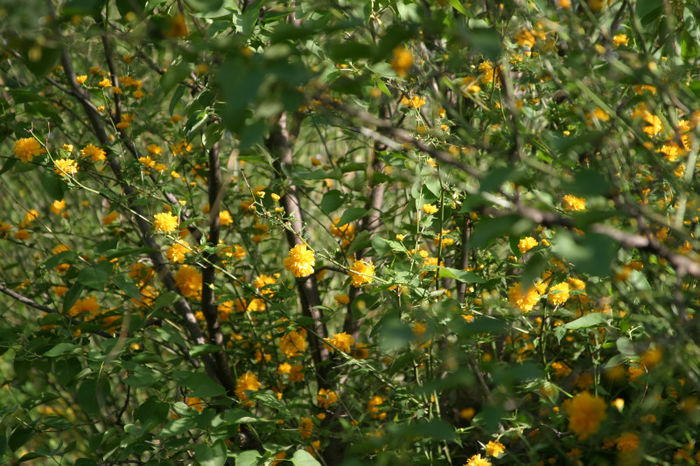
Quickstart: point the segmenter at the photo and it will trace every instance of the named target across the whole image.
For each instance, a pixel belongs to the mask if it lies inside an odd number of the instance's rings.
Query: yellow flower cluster
[[[333,391],[329,389],[323,388],[319,389],[317,397],[318,405],[321,408],[327,409],[331,407],[330,406],[338,401],[338,395]]]
[[[563,204],[564,210],[569,211],[581,211],[586,209],[586,199],[578,197],[571,195],[563,195]]]
[[[261,295],[266,296],[274,296],[275,291],[268,286],[271,285],[275,285],[277,281],[277,277],[261,274],[256,277],[253,281],[253,286]]]
[[[196,268],[189,265],[184,265],[180,267],[175,275],[176,286],[185,297],[195,299],[201,299],[202,277],[201,273]]]
[[[80,150],[80,154],[86,157],[91,157],[92,161],[95,162],[104,161],[106,158],[106,152],[102,149],[92,144],[89,144]]]
[[[285,268],[293,273],[295,277],[306,277],[314,273],[315,258],[314,251],[309,249],[305,244],[299,244],[289,250],[288,257],[284,259],[284,264]]]
[[[391,62],[391,66],[398,76],[402,77],[406,77],[410,68],[413,64],[413,57],[412,52],[402,46],[398,46],[393,51],[393,58]]]
[[[21,138],[16,141],[13,148],[16,157],[22,161],[26,163],[32,161],[33,157],[37,156],[45,152],[40,143],[34,138]]]
[[[600,398],[593,396],[588,392],[582,392],[567,400],[562,404],[569,418],[569,429],[578,435],[581,440],[599,431],[600,424],[606,417],[606,403]]]
[[[531,249],[539,245],[539,242],[534,238],[529,236],[524,238],[523,238],[519,241],[518,246],[519,251],[524,254],[525,253]]]
[[[540,294],[536,287],[532,286],[524,293],[521,283],[517,283],[509,289],[509,301],[515,306],[525,313],[530,312],[540,299]]]
[[[246,372],[237,379],[235,393],[238,399],[245,402],[248,398],[246,392],[249,391],[258,391],[262,385],[255,374],[251,372]]]
[[[354,287],[359,287],[365,284],[371,283],[375,274],[375,267],[371,260],[356,260],[349,268],[349,273]]]
[[[171,263],[184,263],[185,256],[190,252],[191,252],[191,248],[185,243],[181,241],[177,241],[168,248],[166,252],[166,256]]]
[[[170,233],[176,230],[178,225],[178,216],[173,215],[169,212],[163,212],[155,215],[153,225],[155,230],[161,232]]]
[[[351,347],[355,342],[354,338],[350,335],[344,332],[334,334],[333,337],[328,338],[324,339],[329,343],[332,344],[335,348],[329,346],[329,349],[334,350],[336,348],[346,353],[350,353]]]
[[[548,302],[553,305],[564,305],[569,298],[570,294],[570,288],[568,282],[563,282],[551,287],[548,293]]]
[[[303,328],[298,330],[293,330],[281,337],[279,344],[279,349],[287,358],[291,358],[306,350],[307,345],[306,338],[306,332]]]
[[[73,176],[78,173],[78,167],[77,162],[71,159],[58,159],[54,161],[54,167],[55,173],[62,177]]]

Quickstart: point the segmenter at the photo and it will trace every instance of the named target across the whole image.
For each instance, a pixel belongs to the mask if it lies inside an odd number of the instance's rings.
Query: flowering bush
[[[0,462],[50,464],[297,464],[694,464],[699,462],[700,330],[698,152],[700,148],[700,8],[691,0],[442,1],[298,2],[211,0],[68,0],[1,2],[0,85],[0,273]]]

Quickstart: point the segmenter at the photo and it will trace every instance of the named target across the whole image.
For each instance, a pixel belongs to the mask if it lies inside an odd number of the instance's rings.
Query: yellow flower
[[[31,162],[34,156],[37,156],[44,153],[44,149],[38,141],[34,138],[21,138],[15,142],[13,150],[17,158],[24,162]]]
[[[345,305],[349,303],[350,299],[348,295],[345,294],[342,294],[334,296],[334,299],[337,303]]]
[[[563,195],[563,204],[564,210],[569,211],[581,211],[586,209],[586,199],[578,197],[571,195]]]
[[[338,349],[347,353],[350,353],[351,347],[355,342],[354,338],[350,335],[344,332],[334,334],[333,337],[324,339],[328,342],[332,344],[335,348],[330,348],[331,350]]]
[[[601,421],[606,418],[606,403],[600,398],[592,396],[589,392],[582,392],[564,402],[563,406],[569,418],[569,428],[580,437],[578,438],[582,440],[599,431]]]
[[[522,47],[531,48],[535,45],[536,39],[534,35],[533,35],[531,31],[525,28],[521,28],[517,35],[515,37],[516,42],[517,40],[518,45]]]
[[[551,287],[548,294],[548,302],[553,305],[561,305],[565,303],[569,298],[569,285],[567,282],[563,282]]]
[[[485,458],[484,458],[479,454],[474,454],[476,455],[471,456],[465,465],[466,466],[490,466],[493,464]]]
[[[257,298],[253,298],[248,304],[246,308],[246,311],[251,312],[261,312],[265,311],[266,307],[265,301],[263,299]]]
[[[638,449],[639,445],[639,439],[637,435],[633,433],[629,432],[623,432],[615,441],[617,450],[624,453],[629,453],[634,451]]]
[[[590,9],[595,13],[596,13],[602,10],[606,4],[605,0],[588,0],[587,2]]]
[[[185,256],[191,251],[189,246],[179,241],[177,241],[168,248],[166,252],[166,256],[171,263],[184,263]]]
[[[107,226],[112,224],[119,216],[118,212],[114,211],[113,211],[108,214],[102,218],[102,221],[103,225]]]
[[[87,75],[79,75],[77,76],[76,77],[76,83],[79,84],[83,84],[87,79]]]
[[[367,412],[374,418],[382,418],[382,419],[386,417],[386,413],[380,413],[380,409],[379,406],[383,404],[385,400],[381,396],[375,395],[368,401],[367,408]]]
[[[295,277],[305,277],[314,273],[315,258],[314,251],[309,249],[305,244],[299,244],[289,250],[288,257],[284,259],[284,264],[285,268],[293,273]]]
[[[517,283],[509,289],[509,300],[511,304],[519,308],[522,312],[527,313],[536,305],[540,298],[540,294],[535,286],[531,286],[524,294],[521,283]]]
[[[80,150],[81,155],[86,156],[90,156],[93,162],[103,161],[106,157],[106,154],[104,150],[92,144],[88,144],[87,146]]]
[[[616,47],[620,47],[618,46],[623,45],[627,46],[629,40],[626,34],[618,34],[613,37],[613,42]]]
[[[663,355],[663,351],[660,347],[655,347],[649,349],[643,353],[640,359],[641,364],[644,368],[648,370],[652,368],[658,364],[661,360]]]
[[[95,297],[91,296],[83,299],[78,299],[72,307],[68,311],[69,316],[74,317],[81,314],[85,313],[89,313],[92,315],[97,315],[99,311],[100,307]]]
[[[318,392],[317,399],[318,404],[320,408],[328,409],[330,406],[338,401],[338,396],[333,390],[321,388]]]
[[[277,281],[276,277],[263,274],[261,274],[254,279],[253,284],[254,288],[262,295],[267,295],[271,296],[275,294],[274,290],[266,287],[269,285],[274,285]]]
[[[202,279],[202,275],[196,268],[189,265],[182,265],[175,275],[176,286],[184,296],[188,298],[199,299],[201,298]]]
[[[306,331],[302,329],[291,331],[280,338],[279,346],[280,351],[288,358],[291,358],[306,350],[307,345],[306,338]]]
[[[55,214],[59,214],[62,210],[66,208],[66,201],[64,200],[54,200],[50,208],[51,212]]]
[[[153,225],[156,231],[170,233],[176,230],[178,226],[178,216],[173,215],[169,212],[163,212],[155,215]]]
[[[109,78],[106,77],[99,82],[98,81],[98,86],[105,88],[108,88],[112,86],[110,81]]]
[[[255,374],[251,372],[247,372],[240,376],[237,380],[235,392],[236,395],[239,400],[244,401],[248,399],[247,396],[246,391],[258,391],[262,385]]]
[[[63,177],[69,176],[74,176],[78,171],[78,167],[77,162],[71,159],[58,159],[54,160],[55,172]]]
[[[521,253],[525,253],[531,249],[537,246],[539,243],[535,238],[529,236],[524,238],[523,238],[519,241],[518,245],[518,249],[519,249]]]
[[[489,441],[485,446],[485,452],[487,456],[498,457],[505,452],[505,446],[498,441]]]
[[[313,430],[313,422],[311,418],[305,417],[300,419],[299,428],[300,438],[305,439],[310,438]]]
[[[352,285],[355,287],[359,287],[365,284],[371,283],[375,274],[375,269],[372,261],[361,260],[357,260],[349,268],[349,274],[352,280]]]
[[[233,223],[233,219],[229,211],[227,210],[221,210],[219,214],[219,218],[220,226],[228,226],[232,224]]]
[[[391,66],[399,77],[406,77],[408,69],[413,65],[413,57],[412,52],[402,46],[398,46],[393,51],[393,59],[391,62]]]
[[[422,209],[426,214],[431,215],[435,213],[439,210],[435,205],[426,203],[422,207]]]

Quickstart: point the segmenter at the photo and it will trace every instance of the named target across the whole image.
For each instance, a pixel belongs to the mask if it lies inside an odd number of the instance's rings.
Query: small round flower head
[[[78,166],[76,161],[71,159],[58,159],[54,160],[55,172],[62,177],[73,176],[78,173]]]
[[[153,225],[156,231],[158,231],[166,233],[170,233],[176,230],[178,225],[178,217],[173,215],[169,212],[164,212],[155,215]]]
[[[569,294],[570,288],[568,282],[563,282],[551,287],[548,294],[548,300],[550,304],[555,305],[561,305],[565,303],[569,298]]]
[[[44,152],[43,148],[38,141],[34,138],[21,138],[15,142],[13,150],[17,158],[24,162],[31,162],[34,156],[38,156]]]
[[[285,268],[293,273],[295,277],[305,277],[314,273],[315,258],[313,250],[310,250],[305,244],[299,244],[289,250],[288,257],[284,259],[284,264]]]
[[[371,260],[370,261],[362,260],[356,260],[349,268],[349,273],[352,280],[352,285],[357,288],[365,284],[371,283],[375,274],[375,268]]]

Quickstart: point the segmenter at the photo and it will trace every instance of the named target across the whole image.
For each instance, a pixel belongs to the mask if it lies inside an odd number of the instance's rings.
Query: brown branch
[[[0,292],[1,292],[21,303],[38,310],[48,313],[64,315],[56,309],[45,306],[11,289],[0,283]],[[113,335],[103,331],[96,330],[89,332],[107,338],[113,338]],[[75,325],[81,325],[86,323],[74,318],[67,317],[65,318]]]
[[[77,98],[84,110],[92,127],[93,132],[106,152],[108,164],[123,192],[126,198],[127,204],[133,213],[132,219],[136,224],[144,245],[151,249],[149,256],[161,281],[168,290],[179,294],[178,288],[156,241],[150,231],[151,224],[146,220],[143,210],[136,202],[139,193],[124,180],[121,165],[117,155],[112,151],[109,139],[103,122],[96,108],[85,91],[78,86],[71,59],[67,50],[64,45],[61,49],[61,63],[70,88],[69,94]],[[196,318],[188,302],[184,298],[176,301],[173,305],[182,318],[191,339],[198,344],[206,343]],[[214,379],[218,379],[215,363],[209,355],[203,355],[202,359],[208,374]],[[56,25],[59,38],[63,37],[60,28]],[[233,391],[236,387],[225,387]],[[62,39],[61,43],[66,43]]]
[[[386,150],[386,145],[375,141],[370,152],[371,162],[370,168],[367,171],[367,178],[370,189],[369,199],[364,207],[370,212],[362,220],[358,232],[366,231],[371,238],[378,229],[381,224],[381,208],[383,203],[385,190],[386,187],[385,182],[374,184],[374,173],[382,173],[385,165],[377,153]],[[359,321],[354,318],[352,311],[353,303],[355,299],[361,292],[361,288],[357,288],[351,285],[344,324],[343,326],[344,332],[351,334],[355,340],[357,340],[360,328]],[[368,247],[358,251],[357,257],[361,259],[370,254],[371,248]]]
[[[460,267],[463,271],[469,266],[470,244],[472,221],[468,213],[465,213],[462,224],[461,233],[461,256]],[[465,301],[467,283],[463,282],[458,282],[457,290],[458,302],[462,305]]]
[[[295,279],[299,292],[303,316],[311,318],[313,325],[313,332],[310,341],[311,354],[316,368],[318,387],[330,388],[328,365],[326,363],[330,357],[329,351],[323,343],[323,339],[328,335],[322,312],[319,308],[321,302],[315,274],[309,276]],[[290,123],[285,112],[272,127],[269,137],[265,142],[266,146],[275,159],[275,168],[280,178],[285,175],[284,167],[293,165],[292,149],[290,141],[295,135],[289,131]],[[291,182],[286,186],[286,191],[280,200],[289,226],[286,230],[287,241],[290,248],[303,243],[301,238],[303,231],[303,216],[300,204],[297,187]]]
[[[214,289],[216,266],[218,255],[215,251],[205,253],[203,258],[206,265],[203,270],[202,291],[202,310],[207,322],[210,342],[224,349],[224,339],[218,314]],[[217,142],[209,151],[209,171],[208,180],[210,211],[210,224],[208,242],[210,248],[215,249],[219,243],[220,231],[220,220],[219,216],[220,206],[220,193],[222,185],[222,181],[219,154],[219,145]],[[226,379],[225,387],[235,387],[235,382],[233,378],[225,351],[221,350],[213,354],[218,368],[219,377]],[[231,391],[230,396],[235,393]]]

